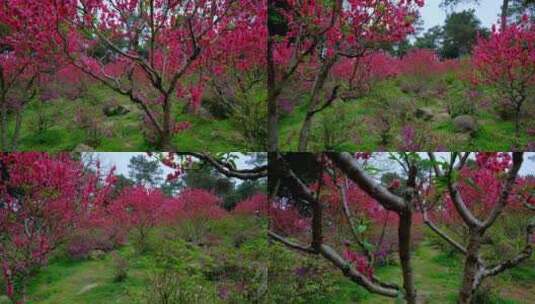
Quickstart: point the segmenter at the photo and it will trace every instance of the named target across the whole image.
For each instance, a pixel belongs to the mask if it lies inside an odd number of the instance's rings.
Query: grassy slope
[[[54,262],[38,274],[32,282],[29,289],[31,303],[49,304],[56,303],[131,303],[132,299],[129,295],[136,295],[143,291],[150,268],[150,255],[137,256],[132,247],[126,246],[119,250],[120,255],[127,258],[129,262],[129,273],[126,281],[119,283],[113,282],[112,260],[108,254],[103,260],[93,261],[70,262],[63,260]],[[455,303],[458,288],[459,276],[462,266],[458,258],[447,256],[425,242],[417,249],[413,260],[414,265],[416,285],[420,295],[434,303]],[[535,303],[535,269],[525,266],[503,275],[498,279],[492,279],[493,290],[498,290],[499,296],[495,296],[490,303]],[[336,272],[335,274],[339,279],[336,290],[327,299],[327,303],[365,303],[369,304],[390,303],[395,303],[395,299],[388,299],[368,293]],[[222,241],[218,246],[227,246],[227,250],[232,250],[231,239],[232,234],[246,229],[247,222],[240,222],[236,225],[225,223],[215,226]],[[388,266],[378,269],[378,276],[389,281],[399,282],[400,275],[399,266]],[[251,246],[258,244],[259,239],[249,241]],[[325,303],[325,297],[321,302]]]
[[[416,250],[413,258],[416,289],[420,297],[431,303],[456,303],[462,267],[462,263],[457,257],[449,256],[425,242]],[[532,263],[513,270],[489,281],[495,294],[493,294],[490,303],[497,304],[512,304],[535,303],[535,270]],[[333,303],[351,303],[355,301],[362,303],[376,304],[383,303],[396,303],[396,299],[387,299],[383,297],[371,294],[342,278],[340,282],[344,286],[333,300]],[[398,266],[387,266],[379,269],[377,273],[379,277],[400,284],[401,273]]]
[[[57,258],[39,272],[32,280],[28,288],[29,304],[54,304],[59,303],[72,304],[94,304],[115,303],[119,304],[142,303],[139,298],[145,291],[148,281],[154,270],[154,262],[157,257],[159,249],[163,241],[168,239],[170,230],[155,230],[151,237],[150,242],[152,248],[142,255],[138,254],[130,244],[118,249],[117,253],[128,261],[128,276],[124,282],[114,282],[114,265],[111,252],[102,259],[96,260],[70,261],[64,258]],[[254,218],[231,217],[223,220],[204,222],[210,241],[204,243],[203,247],[192,245],[206,255],[216,259],[221,259],[220,253],[231,254],[238,256],[243,256],[243,260],[237,262],[251,266],[256,262],[266,258],[261,255],[267,245],[267,240],[261,237],[265,230],[265,223]],[[245,240],[238,250],[235,245],[235,237],[239,233]],[[184,261],[197,261],[199,256],[193,255],[176,257]],[[215,289],[215,283],[205,279],[205,283]],[[245,256],[257,253],[254,260]]]
[[[367,125],[363,119],[371,117],[380,110],[374,103],[373,97],[366,96],[359,99],[346,102],[339,102],[347,116],[355,118],[358,123],[351,128],[350,136],[336,149],[347,151],[374,151],[383,150],[394,151],[399,149],[394,143],[382,148],[378,135],[374,134],[373,127]],[[462,150],[473,151],[509,151],[513,143],[514,125],[513,121],[504,121],[488,110],[478,109],[477,118],[481,128],[470,141],[462,141],[454,146],[443,147],[450,151],[458,151]],[[297,105],[291,114],[283,117],[280,123],[280,141],[282,150],[296,150],[298,136],[306,111],[306,104]],[[403,93],[394,81],[388,81],[381,84],[380,90],[387,90],[391,96],[395,96],[400,100],[404,99],[416,101],[416,106],[438,109],[443,109],[442,102],[435,98],[423,98],[410,94]],[[448,137],[457,142],[458,138],[451,120],[443,122],[435,121],[429,123],[434,135]],[[322,123],[322,115],[338,115],[329,113],[329,109],[314,118],[314,125],[317,129]],[[402,125],[395,124],[391,132],[392,137],[400,136]],[[524,145],[535,138],[523,134],[520,141]],[[309,149],[324,149],[321,143],[315,143],[311,141]],[[319,134],[321,130],[314,131]],[[430,147],[435,149],[438,147]]]
[[[112,98],[128,108],[131,112],[122,116],[104,117],[101,127],[112,132],[112,137],[103,136],[99,145],[89,144],[98,151],[143,151],[152,149],[145,141],[141,132],[140,121],[141,111],[125,97],[117,94],[101,86],[92,86],[89,92],[89,97],[72,101],[60,99],[42,107],[32,103],[24,113],[19,150],[25,151],[32,150],[45,151],[49,152],[71,150],[81,143],[88,144],[88,137],[85,131],[74,124],[74,119],[77,109],[81,108],[86,113],[92,113],[96,116],[102,116],[102,104]],[[182,113],[182,104],[178,103],[174,110],[177,121],[188,121],[193,125],[190,129],[176,135],[173,140],[177,147],[184,151],[204,150],[209,151],[233,151],[245,149],[240,142],[240,136],[229,120],[205,119]],[[45,132],[38,134],[32,126],[41,111],[53,118],[53,125]]]

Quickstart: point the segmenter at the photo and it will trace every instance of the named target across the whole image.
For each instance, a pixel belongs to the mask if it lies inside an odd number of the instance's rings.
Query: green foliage
[[[129,173],[129,177],[134,181],[136,185],[140,185],[154,187],[159,185],[163,180],[162,176],[163,172],[161,165],[159,160],[146,157],[143,153],[132,157],[131,157],[128,165]]]
[[[31,102],[23,114],[19,150],[26,151],[45,151],[49,152],[74,150],[79,144],[85,144],[98,151],[151,151],[155,149],[145,140],[141,131],[143,125],[140,119],[141,111],[125,97],[117,94],[100,85],[88,86],[87,95],[74,101],[61,98],[47,102],[42,106],[36,101]],[[187,121],[191,123],[191,128],[175,135],[172,139],[172,143],[183,151],[237,151],[246,149],[241,140],[240,129],[228,119],[207,119],[183,112],[184,104],[180,103],[174,103],[173,116],[178,121]],[[124,115],[104,118],[102,108],[110,98],[116,99],[119,105],[126,107],[130,112]],[[76,121],[77,113],[99,119],[83,126]],[[9,122],[9,129],[14,130],[14,121],[12,118]],[[37,133],[40,124],[45,127]]]
[[[457,80],[449,80],[448,91],[446,99],[446,104],[448,112],[452,118],[462,115],[474,115],[476,112],[476,100],[469,98],[467,95],[468,88],[464,84]]]
[[[340,150],[340,146],[349,138],[352,136],[352,127],[357,124],[356,118],[346,111],[345,106],[339,102],[335,102],[332,106],[321,113],[320,120],[320,124],[315,127],[312,132],[313,134],[312,138],[317,142],[322,143],[322,145],[313,150]]]
[[[279,243],[275,243],[270,247],[269,280],[269,292],[268,296],[271,303],[326,303],[330,301],[339,289],[336,275],[328,271],[328,264],[317,258],[296,254],[283,247]]]
[[[123,257],[114,251],[112,254],[112,260],[114,268],[114,282],[123,282],[127,277],[128,265],[128,261]]]
[[[417,94],[411,90],[403,92],[404,83],[412,83],[411,79],[404,77],[384,81],[375,86],[367,96],[354,100],[336,103],[336,109],[327,109],[313,121],[313,129],[310,145],[311,150],[325,150],[325,134],[330,134],[329,138],[334,138],[331,150],[342,151],[376,151],[382,149],[393,151],[399,150],[403,139],[401,135],[403,127],[411,125],[415,132],[415,141],[423,151],[428,150],[447,149],[451,151],[471,150],[486,151],[509,151],[515,144],[513,135],[515,131],[514,122],[501,119],[494,109],[480,105],[480,100],[469,98],[468,93],[469,86],[454,73],[448,73],[443,78],[425,79]],[[305,109],[301,106],[297,106],[290,116],[282,118],[280,124],[281,150],[295,151],[300,128],[305,115]],[[471,113],[478,120],[479,130],[472,136],[456,133],[451,117],[446,112],[450,102],[454,113]],[[415,118],[415,111],[420,108],[429,108],[435,117],[428,121]],[[524,147],[530,142],[535,141],[535,136],[522,132],[520,138],[520,146]],[[384,127],[380,133],[380,118],[386,115],[390,117],[390,130]],[[486,88],[478,93],[482,100],[494,95],[491,90]],[[527,126],[531,124],[527,114],[522,122]],[[390,142],[386,145],[380,146],[385,137]],[[534,109],[526,109],[529,115]],[[439,119],[439,115],[447,117]]]
[[[414,45],[414,47],[418,48],[431,49],[437,50],[441,47],[442,39],[443,32],[442,31],[442,27],[437,25],[428,29],[422,36],[416,38]]]
[[[475,42],[478,33],[484,36],[489,34],[488,30],[481,28],[481,21],[475,16],[475,12],[473,9],[459,12],[454,12],[448,15],[445,21],[445,24],[443,28],[443,46],[441,52],[443,57],[448,58],[457,58],[463,55],[470,53]]]
[[[267,106],[266,102],[267,98],[267,91],[260,86],[255,90],[252,91],[255,93],[243,94],[239,94],[236,98],[237,101],[231,113],[230,120],[241,134],[243,145],[248,151],[262,151],[266,149],[267,127]]]

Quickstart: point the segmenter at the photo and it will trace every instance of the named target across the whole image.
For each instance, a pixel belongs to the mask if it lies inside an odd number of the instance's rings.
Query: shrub
[[[266,146],[267,130],[267,107],[265,102],[266,98],[260,94],[250,92],[247,94],[241,94],[241,96],[237,96],[237,101],[230,117],[231,121],[237,126],[237,130],[240,132],[244,146],[251,150],[264,150]]]
[[[128,262],[126,259],[115,252],[112,252],[112,259],[114,274],[114,282],[120,282],[124,281],[127,277],[128,266]]]
[[[321,122],[318,127],[314,129],[315,136],[322,145],[321,149],[332,150],[339,150],[342,145],[350,139],[354,132],[354,128],[357,124],[357,120],[355,116],[348,112],[344,104],[340,102],[337,102],[321,114]]]
[[[475,114],[476,110],[476,106],[478,102],[480,96],[477,91],[468,90],[458,81],[454,81],[447,87],[449,87],[446,99],[446,105],[448,113],[453,118],[463,115],[471,115]]]
[[[12,302],[8,297],[4,295],[0,295],[0,304],[12,304]]]
[[[183,278],[178,272],[168,269],[166,269],[151,276],[150,280],[143,295],[143,302],[149,304],[189,303],[194,304],[215,303],[215,297],[213,292],[208,291],[208,288],[201,285],[192,284],[190,280]]]
[[[123,236],[119,233],[105,229],[96,228],[94,229],[81,229],[71,236],[67,244],[67,254],[73,259],[84,259],[88,257],[90,252],[94,250],[101,250],[105,252],[112,250],[124,242]]]

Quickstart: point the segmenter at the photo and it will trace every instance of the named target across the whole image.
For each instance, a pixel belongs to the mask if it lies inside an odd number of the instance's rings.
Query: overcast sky
[[[454,11],[460,11],[471,8],[475,9],[477,18],[481,21],[483,27],[490,28],[492,24],[497,23],[502,1],[496,0],[479,0],[479,5],[473,4],[461,4],[456,7]],[[424,22],[424,31],[436,25],[443,25],[446,17],[446,12],[438,6],[443,0],[425,0],[425,6],[420,10],[420,14]],[[475,2],[473,1],[464,1],[467,2]]]
[[[142,154],[146,155],[146,153],[140,152],[95,152],[94,154],[100,159],[101,163],[101,167],[107,170],[114,166],[116,167],[116,174],[121,174],[127,177],[129,172],[128,167],[129,161],[133,156],[137,155]],[[247,165],[245,161],[248,158],[242,155],[236,162],[236,165],[240,168],[246,168],[252,166]],[[163,177],[166,178],[167,174],[173,172],[171,169],[165,166],[161,165],[164,172]]]
[[[102,168],[108,169],[115,165],[117,174],[122,174],[128,177],[128,164],[131,157],[138,154],[143,154],[145,153],[135,152],[131,153],[127,152],[100,152],[96,153],[101,161]],[[535,152],[526,152],[524,159],[524,162],[521,168],[520,175],[535,175]],[[237,162],[238,167],[240,168],[251,167],[245,164],[245,157],[241,157]],[[164,177],[172,171],[168,168],[162,165],[164,172]],[[449,154],[445,153],[436,153],[438,157],[448,157],[449,159]]]

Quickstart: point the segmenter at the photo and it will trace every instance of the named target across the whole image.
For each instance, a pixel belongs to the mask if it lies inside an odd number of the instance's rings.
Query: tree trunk
[[[279,137],[278,130],[278,106],[277,101],[278,93],[275,87],[275,76],[273,56],[273,45],[272,38],[268,37],[267,59],[268,73],[267,86],[268,94],[268,98],[267,102],[268,106],[268,152],[273,152],[278,151],[278,141]]]
[[[522,105],[523,104],[524,98],[520,97],[519,100],[516,101],[515,108],[515,136],[516,144],[519,145],[515,148],[520,148],[520,117]]]
[[[481,247],[481,243],[482,235],[476,231],[472,231],[470,237],[465,260],[464,274],[463,281],[459,296],[459,304],[470,304],[472,300],[473,295],[475,291],[475,287],[479,285],[478,280],[478,274],[480,270],[479,257],[479,251]]]
[[[404,286],[406,300],[408,304],[416,304],[416,291],[414,285],[414,280],[412,267],[411,262],[411,236],[412,216],[412,212],[408,211],[405,211],[399,214],[400,220],[398,231],[399,247],[399,256],[402,269],[403,281],[403,288]]]
[[[8,151],[7,142],[7,135],[8,129],[7,131],[8,126],[7,119],[7,104],[5,98],[4,98],[0,101],[2,102],[1,113],[0,137],[0,150],[3,151]]]
[[[501,9],[501,27],[502,33],[506,28],[507,24],[507,20],[508,10],[509,0],[503,0],[502,6]]]
[[[17,111],[15,121],[15,127],[12,139],[11,148],[12,152],[13,151],[17,150],[18,140],[20,135],[20,131],[22,122],[22,110],[18,110],[20,111]]]
[[[166,151],[171,149],[172,151],[171,142],[171,105],[169,101],[169,96],[165,96],[164,98],[163,105],[163,123],[162,130],[158,144],[158,148],[166,150]]]
[[[298,151],[301,152],[305,152],[307,148],[308,142],[310,135],[310,131],[312,124],[312,119],[314,115],[309,113],[308,112],[303,122],[300,132],[298,147]]]
[[[319,72],[316,77],[309,101],[307,114],[303,123],[300,133],[298,147],[298,152],[305,152],[307,148],[313,116],[317,113],[315,111],[319,105],[321,100],[319,96],[323,88],[329,74],[329,72],[337,60],[339,56],[335,55],[326,60],[321,67]]]

